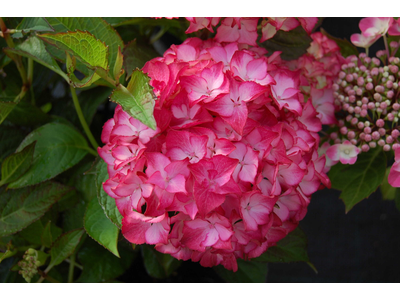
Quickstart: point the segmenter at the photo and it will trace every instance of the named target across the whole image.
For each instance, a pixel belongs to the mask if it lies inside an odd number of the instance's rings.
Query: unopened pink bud
[[[361,110],[361,108],[357,106],[357,107],[354,108],[354,112],[357,114],[360,114]]]
[[[377,113],[382,113],[383,111],[379,106],[376,110]]]
[[[357,126],[359,129],[363,129],[364,127],[364,123],[363,122],[359,122],[357,125]]]
[[[379,119],[376,121],[376,125],[379,127],[383,127],[385,123],[383,119]]]
[[[362,109],[360,113],[361,118],[362,117],[366,117],[368,115],[368,111],[366,109]]]
[[[375,108],[375,104],[373,102],[369,102],[368,105],[368,109],[372,109],[371,110]]]
[[[359,67],[360,71],[365,72],[367,70],[366,66],[362,65]]]
[[[345,78],[346,78],[346,81],[350,82],[354,80],[354,78],[352,74],[347,74]]]
[[[387,118],[389,121],[393,121],[394,119],[394,115],[391,113],[390,112],[387,116]]]
[[[335,91],[339,90],[339,85],[335,83],[332,85],[333,90]]]
[[[357,98],[353,95],[349,96],[349,101],[350,103],[354,103],[356,99]]]
[[[386,82],[386,87],[390,89],[391,88],[393,87],[393,81],[390,80]]]
[[[338,75],[339,78],[342,79],[346,77],[346,73],[342,71],[340,71]]]
[[[336,132],[332,132],[330,135],[330,138],[334,140],[338,138],[338,134]]]
[[[338,124],[339,127],[343,127],[344,125],[344,121],[343,120],[339,120],[338,123]]]
[[[345,118],[347,122],[350,122],[353,117],[352,115],[347,115],[346,118]]]
[[[370,134],[372,131],[371,127],[365,127],[363,131],[367,134]]]
[[[348,110],[348,109],[350,105],[348,103],[344,103],[342,108],[344,109],[342,110]]]
[[[366,134],[363,132],[359,134],[359,138],[362,140],[366,140],[365,139]]]
[[[363,94],[363,90],[360,88],[359,87],[356,91],[356,95],[361,96]]]
[[[394,140],[392,136],[391,137],[390,135],[386,137],[386,143],[390,144],[393,143]]]
[[[348,95],[351,96],[356,94],[354,89],[349,89],[347,92]]]
[[[367,144],[365,144],[361,146],[361,150],[364,152],[368,152],[370,148]]]
[[[400,109],[400,104],[398,103],[394,103],[392,106],[392,108],[396,111]]]
[[[367,104],[369,101],[370,100],[366,97],[363,97],[361,101],[362,101],[363,104]]]
[[[349,106],[347,110],[351,115],[354,111],[354,107],[353,106]]]
[[[375,91],[379,93],[383,93],[385,89],[384,88],[383,86],[379,85],[378,84],[375,88]]]
[[[337,144],[341,144],[342,143],[341,139],[338,138],[334,140],[334,143]]]
[[[379,132],[375,131],[373,133],[372,131],[371,137],[372,135],[372,139],[377,140],[379,140],[380,136]]]
[[[368,64],[371,63],[371,58],[370,57],[366,57],[364,60],[364,62]]]
[[[385,141],[382,139],[381,138],[378,142],[378,145],[382,147],[385,145]]]
[[[387,152],[388,150],[389,152],[391,148],[390,145],[386,144],[383,146],[383,150]]]
[[[357,145],[357,140],[355,139],[351,139],[350,142],[351,144],[356,145]]]
[[[398,136],[399,138],[400,133],[399,130],[396,129],[392,130],[391,135],[395,140]]]
[[[398,148],[400,148],[400,144],[398,143],[392,145],[392,149],[395,150]]]
[[[370,134],[366,134],[364,138],[365,141],[368,142],[372,140],[372,136]]]
[[[373,64],[375,64],[377,66],[381,65],[380,64],[380,60],[375,57],[373,57],[372,60]]]
[[[340,128],[340,133],[344,135],[347,133],[347,127],[344,126]]]
[[[380,108],[384,110],[385,109],[387,108],[387,103],[385,102],[381,102],[380,104]]]
[[[368,82],[366,85],[366,89],[368,90],[372,90],[374,86],[373,86],[372,82]]]
[[[374,67],[371,71],[371,75],[373,76],[377,76],[379,73],[379,69],[375,67],[375,69]]]
[[[382,96],[378,93],[375,93],[374,96],[373,96],[376,101],[380,102],[382,100]]]
[[[393,90],[389,90],[386,95],[388,99],[392,99],[394,95],[394,91]]]
[[[350,139],[354,139],[355,137],[355,132],[353,131],[349,131],[347,135],[348,138]]]
[[[390,71],[390,72],[394,74],[398,72],[399,70],[398,66],[394,65],[390,65],[388,66]]]
[[[376,148],[376,143],[374,142],[369,142],[370,149],[371,148]]]
[[[379,131],[380,136],[382,136],[386,135],[386,129],[384,128],[379,128],[378,133]]]
[[[368,105],[366,104],[362,104],[361,108],[364,110],[368,109]]]
[[[394,41],[392,41],[391,43],[390,41],[390,45],[389,43],[390,47],[394,48],[398,48],[399,46],[398,42]]]
[[[352,126],[353,125],[356,125],[358,122],[358,118],[354,117],[351,121]]]

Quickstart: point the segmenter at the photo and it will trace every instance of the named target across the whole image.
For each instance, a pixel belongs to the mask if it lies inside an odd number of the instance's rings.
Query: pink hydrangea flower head
[[[397,188],[398,187],[400,187],[400,148],[396,148],[395,151],[395,161],[391,167],[390,172],[388,177],[388,181],[390,185]]]

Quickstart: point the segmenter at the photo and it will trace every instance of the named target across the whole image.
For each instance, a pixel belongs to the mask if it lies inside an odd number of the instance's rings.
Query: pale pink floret
[[[189,27],[185,32],[186,34],[191,33],[200,30],[206,27],[209,31],[214,32],[212,26],[216,26],[219,22],[220,18],[218,17],[214,18],[208,17],[186,17],[186,19],[190,22],[190,26]]]
[[[369,37],[380,35],[379,36],[385,35],[389,28],[393,22],[393,18],[391,17],[367,17],[369,18],[364,18],[360,21],[359,26],[364,36]]]
[[[254,46],[257,46],[256,42],[257,38],[257,28],[258,18],[239,18],[240,20],[233,18],[225,18],[222,22],[220,27],[217,30],[217,34],[215,38],[218,42],[235,42],[242,43]]]
[[[400,19],[395,20],[394,18],[392,25],[391,25],[388,30],[388,34],[392,36],[399,36],[400,34]]]
[[[334,114],[335,112],[333,93],[333,89],[319,89],[311,88],[310,94],[312,103],[318,113],[317,116],[321,121],[322,124],[336,124],[336,119]]]
[[[355,163],[357,159],[357,155],[361,152],[361,149],[357,147],[350,143],[350,141],[346,140],[341,144],[337,144],[333,145],[326,151],[326,155],[334,162],[338,162],[339,161],[343,164],[353,164]]]
[[[239,162],[235,169],[233,173],[233,177],[238,183],[238,179],[243,180],[241,181],[249,182],[254,184],[255,177],[257,173],[258,163],[258,154],[253,150],[251,146],[245,144],[240,142],[238,142],[233,145],[237,148],[229,154],[229,157],[234,158],[239,160]]]
[[[352,34],[350,38],[352,43],[356,46],[359,47],[364,48],[368,48],[378,40],[381,36],[379,35],[366,36],[362,34]]]
[[[400,148],[396,148],[395,153],[395,161],[392,166],[390,170],[390,172],[388,176],[388,181],[391,186],[396,187],[400,187]]]
[[[269,223],[269,215],[273,209],[276,200],[267,197],[263,195],[258,191],[251,191],[253,192],[248,192],[243,195],[240,200],[240,206],[241,208],[240,213],[244,223],[246,230],[257,230],[259,225],[263,225]]]
[[[276,84],[271,87],[271,91],[273,96],[273,99],[280,109],[285,108],[300,115],[302,114],[302,107],[299,101],[298,95],[300,90],[296,88],[297,86],[293,73],[283,72],[284,71],[277,73],[274,77]]]

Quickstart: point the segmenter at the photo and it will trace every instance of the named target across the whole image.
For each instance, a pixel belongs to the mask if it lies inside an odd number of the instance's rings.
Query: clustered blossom
[[[118,106],[112,119],[105,123],[101,139],[105,144],[98,152],[108,165],[109,178],[103,185],[105,191],[116,200],[116,204],[122,216],[122,233],[132,244],[155,244],[155,249],[179,259],[195,261],[206,267],[222,264],[227,269],[237,271],[237,258],[250,259],[260,255],[295,228],[304,216],[312,194],[323,185],[330,186],[330,182],[324,171],[326,160],[325,155],[318,155],[320,120],[311,102],[305,102],[299,89],[300,79],[297,72],[291,71],[281,60],[277,52],[266,58],[264,49],[234,42],[230,43],[190,38],[180,45],[173,45],[160,57],[147,62],[142,70],[149,75],[157,99],[154,114],[158,129],[153,130],[131,117]],[[207,28],[214,20],[197,21]],[[245,20],[241,20],[241,28],[247,27]]]
[[[250,18],[232,17],[223,18],[215,17],[192,17],[190,18],[186,18],[190,23],[189,27],[186,31],[186,33],[191,33],[205,28],[214,33],[213,26],[217,26],[221,20],[221,24],[218,28],[215,38],[217,42],[233,42],[244,43],[253,46],[257,46],[256,42],[258,37],[257,26],[261,19],[260,23],[262,34],[260,42],[262,42],[272,38],[276,34],[278,30],[289,31],[294,29],[299,26],[302,26],[309,35],[319,20],[315,17],[300,17],[296,18],[292,17],[270,17],[266,18],[248,17]]]

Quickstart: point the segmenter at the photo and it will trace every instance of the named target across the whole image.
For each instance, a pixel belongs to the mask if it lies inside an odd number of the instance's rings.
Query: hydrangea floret
[[[180,45],[174,45],[161,56],[146,63],[142,70],[150,76],[150,83],[157,98],[154,113],[157,127],[154,131],[131,117],[118,106],[112,119],[105,123],[101,139],[105,145],[97,150],[108,166],[109,178],[103,185],[105,191],[116,200],[117,207],[122,215],[122,233],[130,243],[155,245],[155,249],[179,259],[195,261],[206,267],[221,265],[233,271],[237,270],[237,259],[251,259],[260,255],[297,227],[299,221],[305,216],[311,195],[321,187],[331,185],[325,173],[326,157],[318,154],[321,121],[311,101],[305,101],[300,89],[299,73],[291,70],[276,52],[267,58],[266,51],[250,42],[253,21],[246,18],[225,18],[218,29],[216,38],[204,41],[197,38],[190,38]],[[194,18],[190,30],[212,27],[216,20]]]

